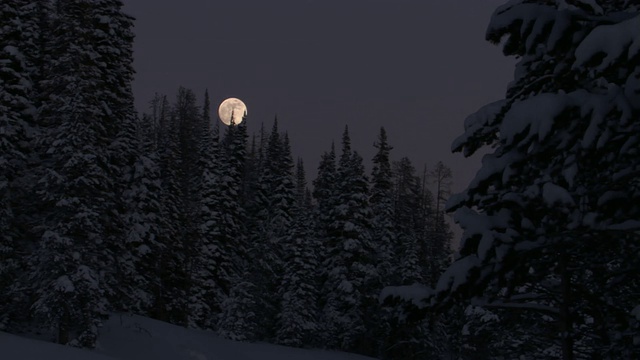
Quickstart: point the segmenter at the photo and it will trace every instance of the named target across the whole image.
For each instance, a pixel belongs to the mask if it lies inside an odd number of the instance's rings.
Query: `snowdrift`
[[[143,317],[116,314],[109,319],[101,330],[98,345],[95,350],[78,349],[29,338],[22,337],[0,332],[0,358],[4,360],[62,360],[106,360],[110,359],[131,360],[149,359],[160,360],[272,360],[279,359],[314,360],[373,360],[371,358],[358,355],[331,351],[299,349],[261,343],[243,343],[223,339],[210,332],[188,329]]]

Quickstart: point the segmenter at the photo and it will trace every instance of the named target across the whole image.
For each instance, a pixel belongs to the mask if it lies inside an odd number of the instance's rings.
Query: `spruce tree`
[[[36,107],[34,103],[35,91],[33,83],[36,79],[34,66],[37,59],[34,52],[39,30],[38,26],[28,15],[27,10],[33,7],[28,1],[10,0],[0,5],[0,58],[0,305],[0,329],[4,329],[20,315],[15,300],[21,298],[18,284],[19,270],[25,266],[22,247],[26,245],[25,232],[20,226],[20,204],[24,202],[25,189],[29,183],[23,181],[27,172],[28,160],[32,153],[28,134],[34,125]]]
[[[319,321],[317,279],[319,261],[317,252],[318,248],[317,240],[309,226],[311,222],[311,212],[304,198],[306,182],[302,160],[299,158],[296,173],[296,200],[292,224],[284,241],[284,269],[278,289],[279,311],[277,318],[276,341],[284,345],[300,347],[314,342],[319,330],[318,321]]]
[[[640,66],[639,38],[640,16],[638,3],[625,1],[588,1],[571,2],[528,1],[508,3],[495,11],[487,32],[487,40],[504,44],[504,54],[519,57],[514,80],[508,88],[506,99],[486,106],[465,121],[465,133],[454,142],[453,149],[470,155],[486,144],[493,150],[483,158],[483,166],[467,189],[450,200],[449,207],[464,230],[459,257],[439,280],[434,303],[444,304],[458,298],[472,299],[481,307],[503,309],[511,316],[524,314],[537,324],[535,331],[546,335],[531,352],[569,359],[583,357],[628,358],[639,351],[632,339],[638,336],[637,313],[638,272],[631,269],[640,269],[638,239],[638,129],[638,70]]]
[[[192,272],[192,285],[190,293],[190,326],[203,328],[216,329],[216,317],[220,314],[222,303],[225,297],[225,287],[228,291],[234,259],[222,240],[219,231],[221,214],[220,209],[221,194],[218,186],[218,182],[224,174],[220,171],[221,165],[219,139],[219,122],[215,122],[214,126],[210,125],[208,94],[205,94],[203,125],[200,144],[200,166],[202,171],[198,191],[201,197],[197,216],[199,235],[195,248],[194,261]]]
[[[165,244],[161,243],[162,225],[162,220],[161,216],[163,209],[161,201],[162,190],[161,185],[159,161],[155,141],[155,134],[151,116],[145,115],[141,122],[129,125],[130,131],[134,132],[135,156],[135,162],[127,169],[125,178],[127,187],[122,194],[122,199],[127,206],[123,216],[124,228],[124,246],[117,260],[119,273],[117,295],[119,299],[121,310],[149,315],[155,301],[157,278],[160,268],[160,256],[165,250]]]
[[[371,178],[371,189],[370,202],[372,207],[374,228],[372,234],[374,242],[379,253],[378,258],[378,270],[380,274],[382,283],[387,285],[398,284],[398,279],[392,264],[396,255],[394,249],[397,245],[396,234],[396,229],[394,223],[393,182],[393,177],[390,158],[390,152],[393,148],[388,144],[385,128],[381,127],[377,142],[373,146],[378,150],[373,159],[373,168]]]
[[[257,331],[257,320],[255,312],[257,302],[256,297],[255,285],[248,273],[247,269],[251,268],[250,259],[246,257],[248,248],[246,242],[247,236],[244,224],[245,215],[241,202],[243,198],[242,189],[242,181],[246,157],[246,146],[247,138],[246,117],[240,124],[236,125],[232,122],[226,129],[221,148],[221,169],[222,175],[218,185],[220,193],[219,211],[221,215],[217,230],[219,242],[232,261],[227,269],[218,269],[218,272],[226,273],[226,278],[220,280],[219,285],[225,295],[221,305],[221,313],[217,320],[217,330],[221,335],[232,339],[245,340],[255,340]]]
[[[181,181],[182,177],[181,156],[182,158],[179,136],[179,126],[175,117],[171,114],[168,118],[166,128],[162,129],[159,156],[161,181],[162,225],[162,232],[158,235],[164,251],[160,254],[158,278],[154,296],[155,302],[151,313],[153,317],[160,320],[182,325],[186,325],[187,319],[188,282],[187,263],[183,227],[184,209]]]
[[[376,251],[371,239],[372,226],[371,222],[372,216],[369,200],[368,180],[365,174],[362,159],[358,153],[351,150],[348,128],[345,128],[342,141],[342,150],[337,173],[337,186],[335,207],[330,211],[331,221],[327,234],[325,259],[322,266],[327,272],[325,276],[323,290],[324,298],[324,319],[329,338],[329,346],[365,353],[375,352],[374,340],[369,337],[368,330],[372,329],[371,315],[377,301],[377,293],[380,289],[379,278],[376,267]]]
[[[416,174],[415,168],[409,158],[405,157],[394,163],[394,220],[397,230],[396,234],[397,240],[395,250],[401,260],[397,269],[399,284],[406,285],[423,282],[423,269],[426,265],[427,260],[423,251],[425,239],[423,235],[424,219],[422,218],[420,181]]]
[[[427,259],[426,270],[424,275],[427,282],[430,286],[434,286],[439,276],[450,262],[449,258],[450,254],[451,242],[453,235],[445,219],[444,205],[450,196],[453,176],[451,169],[439,161],[429,175],[435,187],[435,201],[431,200],[430,197],[422,200],[433,202],[432,206],[433,208],[425,218],[428,228],[426,234],[427,242],[425,250],[425,255]],[[423,204],[431,208],[431,204]]]
[[[323,154],[318,167],[317,176],[313,183],[313,198],[315,201],[315,211],[314,215],[317,235],[325,244],[328,237],[328,231],[331,220],[330,213],[335,204],[336,182],[337,171],[336,166],[336,157],[334,144],[332,143],[330,151]]]
[[[41,82],[42,100],[39,121],[43,127],[41,163],[43,176],[39,182],[43,223],[38,229],[40,238],[38,245],[32,255],[30,278],[34,287],[34,313],[43,323],[58,328],[58,342],[93,347],[95,343],[98,328],[109,308],[109,294],[113,294],[114,258],[117,253],[112,243],[114,230],[121,224],[116,196],[120,172],[118,165],[111,165],[112,147],[117,138],[119,121],[131,113],[132,101],[129,89],[132,74],[130,52],[130,19],[120,12],[121,2],[114,1],[62,0],[58,2],[57,12],[47,48],[51,58],[45,65],[46,78]],[[114,53],[122,55],[116,59]]]

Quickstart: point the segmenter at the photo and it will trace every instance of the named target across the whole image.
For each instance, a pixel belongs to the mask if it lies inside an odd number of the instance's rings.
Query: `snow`
[[[624,199],[628,197],[628,193],[623,191],[606,191],[598,198],[597,205],[598,207],[605,205],[610,202],[617,200]]]
[[[640,70],[636,70],[635,72],[631,73],[628,77],[624,86],[624,94],[628,101],[629,105],[636,109],[636,110],[640,109]]]
[[[465,119],[464,126],[465,131],[463,135],[454,140],[452,144],[451,150],[455,151],[462,146],[468,141],[471,134],[474,134],[479,131],[486,131],[486,126],[496,119],[498,115],[503,109],[508,102],[504,99],[503,99],[484,106],[476,112]]]
[[[532,98],[514,103],[505,118],[500,128],[500,132],[501,138],[507,141],[507,143],[513,143],[514,137],[523,132],[529,128],[527,139],[521,141],[525,143],[530,136],[536,135],[540,141],[544,140],[551,131],[555,118],[566,110],[570,98],[565,95],[551,94],[540,94]]]
[[[302,349],[259,343],[242,343],[223,339],[210,332],[187,329],[147,318],[127,315],[112,315],[100,331],[97,347],[93,350],[80,349],[22,337],[0,332],[0,357],[4,360],[39,360],[43,359],[56,360],[60,359],[69,360],[136,360],[143,359],[166,360],[268,360],[275,359],[324,360],[366,360],[371,358],[359,355],[331,351]]]
[[[548,182],[543,185],[542,191],[543,199],[547,205],[552,206],[557,204],[568,205],[575,205],[575,203],[568,191],[564,188],[551,182]]]
[[[480,267],[480,259],[474,255],[470,255],[456,261],[443,273],[438,281],[436,288],[436,292],[439,293],[450,291],[455,291],[462,285],[468,282],[468,278],[473,272],[473,270]]]
[[[73,283],[69,278],[68,276],[64,275],[57,279],[55,288],[59,291],[66,293],[71,293],[75,291],[75,287]]]
[[[608,226],[608,229],[613,230],[628,231],[633,230],[637,231],[640,230],[640,221],[636,220],[627,220],[625,222]]]
[[[596,0],[577,0],[577,2],[581,3],[590,7],[595,14],[600,15],[604,13],[602,7],[598,5]],[[560,9],[578,9],[575,5],[571,4],[566,4],[568,3],[564,0],[557,0],[559,10]]]
[[[490,41],[497,42],[504,32],[511,28],[512,24],[522,23],[521,30],[521,37],[527,31],[532,31],[527,36],[527,40],[525,45],[525,49],[528,53],[532,52],[541,39],[547,38],[547,47],[550,51],[554,48],[561,36],[568,28],[570,24],[569,17],[569,12],[562,11],[558,11],[553,7],[547,5],[523,3],[519,0],[507,2],[508,3],[497,8],[492,17],[487,31],[486,36]],[[550,25],[554,25],[549,35],[545,34],[545,29]]]
[[[575,156],[572,155],[565,163],[565,166],[563,167],[562,174],[563,177],[569,186],[571,187],[573,186],[575,177],[578,173],[578,167],[575,161]]]
[[[572,69],[580,68],[596,55],[604,52],[605,57],[594,70],[601,71],[606,69],[624,53],[628,49],[627,59],[633,58],[640,50],[640,15],[616,24],[608,25],[603,25],[596,28],[585,38],[577,48],[575,52],[575,56],[576,60]]]
[[[391,286],[383,288],[379,296],[379,302],[382,303],[389,297],[398,297],[405,301],[410,301],[414,305],[420,307],[425,306],[424,300],[429,298],[434,291],[430,288],[421,284],[415,283],[415,284],[403,286]]]
[[[55,360],[59,359],[72,360],[112,360],[116,358],[96,353],[90,353],[88,351],[41,341],[29,339],[2,332],[0,332],[0,350],[3,360],[39,360],[46,359]]]

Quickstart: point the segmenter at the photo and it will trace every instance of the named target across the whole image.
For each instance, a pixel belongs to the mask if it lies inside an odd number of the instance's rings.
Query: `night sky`
[[[463,190],[478,168],[480,158],[465,159],[461,154],[450,154],[451,141],[463,131],[463,119],[483,105],[503,97],[507,84],[512,79],[514,60],[503,56],[500,48],[485,41],[484,36],[491,14],[504,0],[268,0],[180,0],[124,0],[125,12],[136,17],[134,55],[136,108],[145,112],[154,92],[167,94],[173,103],[177,87],[182,86],[195,90],[201,103],[205,88],[209,89],[214,115],[220,102],[226,97],[238,97],[247,104],[249,133],[258,133],[262,122],[269,131],[276,113],[281,130],[289,133],[295,158],[301,156],[305,161],[309,182],[313,179],[320,156],[335,139],[338,151],[345,124],[349,125],[353,147],[365,158],[368,171],[375,150],[372,146],[381,125],[386,128],[393,151],[393,160],[408,155],[420,174],[424,164],[431,166],[441,159],[454,171],[454,191]]]

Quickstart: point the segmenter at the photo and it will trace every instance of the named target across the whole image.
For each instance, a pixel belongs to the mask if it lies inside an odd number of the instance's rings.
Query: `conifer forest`
[[[147,108],[136,112],[132,90],[134,18],[122,12],[122,0],[2,0],[0,7],[0,331],[16,334],[39,334],[56,343],[95,348],[104,322],[113,312],[135,314],[245,342],[265,342],[294,347],[333,349],[387,359],[640,359],[640,0],[512,0],[495,9],[485,36],[518,62],[503,99],[489,104],[462,120],[464,132],[452,142],[452,150],[467,156],[483,154],[481,168],[463,192],[452,194],[453,173],[446,164],[414,164],[408,156],[396,160],[384,126],[371,141],[376,156],[366,160],[352,144],[348,125],[316,160],[295,158],[290,145],[306,140],[290,137],[275,119],[269,129],[250,116],[227,127],[216,118],[209,95],[180,86],[174,98],[157,93]],[[309,180],[304,167],[312,163],[317,175]],[[463,231],[457,240],[448,213]]]

